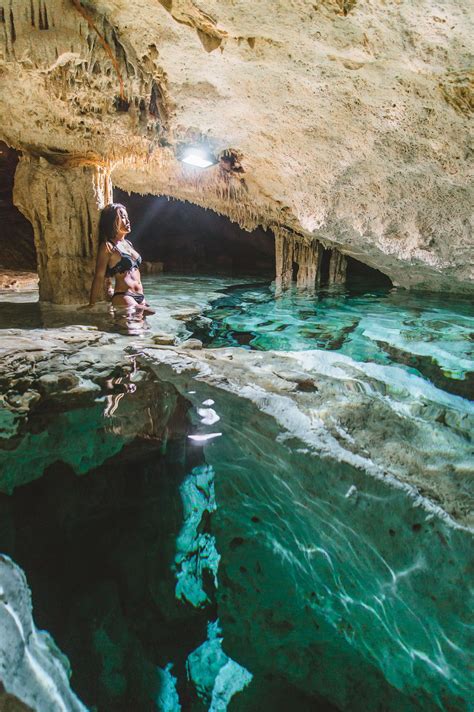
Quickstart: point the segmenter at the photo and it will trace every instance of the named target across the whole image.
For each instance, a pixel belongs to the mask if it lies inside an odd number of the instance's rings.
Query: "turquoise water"
[[[424,377],[445,390],[471,398],[474,392],[474,313],[470,304],[464,300],[449,300],[438,296],[409,293],[402,290],[350,291],[337,287],[320,291],[313,295],[300,292],[295,288],[276,297],[273,287],[266,285],[243,285],[228,288],[225,296],[216,299],[205,313],[205,319],[195,318],[187,323],[187,327],[209,347],[240,346],[247,349],[293,351],[316,349],[336,351],[360,362],[373,362],[386,365],[395,364]]]
[[[21,427],[1,450],[4,485],[0,500],[0,551],[10,554],[25,570],[32,588],[37,624],[50,630],[73,664],[72,687],[93,710],[226,710],[242,712],[259,709],[268,712],[334,712],[335,707],[356,712],[378,709],[405,712],[467,712],[470,695],[468,631],[469,617],[466,572],[470,558],[468,533],[412,502],[404,488],[392,488],[389,479],[368,478],[363,470],[331,457],[320,458],[298,442],[282,438],[281,427],[253,403],[189,376],[141,370],[125,353],[110,374],[97,370],[101,353],[91,348],[85,375],[92,379],[88,392],[47,390],[31,368],[31,379],[5,384],[11,402],[35,389],[38,395]],[[328,350],[360,361],[389,365],[375,388],[365,390],[363,399],[345,385],[375,384],[373,372],[336,380],[330,406],[350,401],[350,410],[331,413],[349,431],[348,412],[364,422],[356,424],[357,447],[362,450],[366,407],[386,417],[380,403],[393,403],[389,426],[370,432],[391,472],[398,464],[397,450],[410,450],[416,465],[438,480],[445,470],[459,502],[468,476],[467,402],[402,378],[398,365],[450,391],[468,396],[472,385],[473,313],[467,302],[390,290],[327,289],[313,295],[292,290],[276,298],[272,286],[249,280],[164,275],[144,278],[145,294],[157,313],[147,318],[144,336],[166,330],[180,341],[194,334],[209,348],[232,345],[243,349],[289,351]],[[90,312],[40,305],[33,293],[0,299],[0,325],[29,329],[87,323],[113,332],[115,324],[106,304]],[[304,394],[307,411],[317,417],[329,405],[315,390]],[[48,369],[70,372],[73,362],[53,365],[51,353]],[[128,347],[133,341],[117,335],[112,342]],[[390,432],[394,449],[383,449]],[[417,388],[404,395],[408,381]]]
[[[327,350],[339,352],[357,361],[399,366],[428,380],[444,390],[471,399],[474,393],[474,311],[469,301],[436,295],[408,292],[404,290],[380,288],[369,290],[363,284],[350,290],[338,286],[311,293],[291,289],[278,296],[270,283],[260,283],[254,278],[227,278],[207,276],[149,275],[143,278],[145,294],[156,313],[139,322],[122,323],[125,318],[112,314],[108,305],[100,305],[93,310],[78,311],[76,307],[56,307],[38,302],[37,292],[0,295],[0,326],[4,328],[55,328],[77,324],[94,325],[105,331],[113,331],[133,336],[167,332],[182,340],[190,336],[200,338],[206,347],[240,346],[245,349],[286,351]]]

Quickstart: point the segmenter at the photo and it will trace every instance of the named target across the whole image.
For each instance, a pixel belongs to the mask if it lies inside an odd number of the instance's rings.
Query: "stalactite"
[[[323,248],[318,241],[309,239],[280,226],[271,226],[275,236],[276,282],[277,289],[288,289],[294,281],[294,265],[297,266],[296,284],[299,289],[313,289],[320,285]]]
[[[275,237],[276,282],[277,289],[285,289],[290,288],[292,281],[294,245],[293,234],[281,227],[275,226],[273,230]]]
[[[346,256],[339,252],[337,249],[332,249],[329,264],[329,284],[344,284],[346,280],[347,262]]]

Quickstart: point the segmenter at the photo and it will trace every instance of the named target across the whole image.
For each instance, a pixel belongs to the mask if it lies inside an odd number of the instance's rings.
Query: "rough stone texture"
[[[111,200],[111,185],[108,171],[98,166],[61,167],[53,165],[42,158],[22,157],[15,175],[14,198],[16,204],[33,225],[35,242],[38,258],[40,300],[61,304],[85,303],[90,289],[98,244],[97,233],[99,210]]]
[[[0,275],[0,290],[32,290],[38,288],[38,275],[34,272],[30,272],[15,270],[3,269]]]
[[[24,575],[20,568],[6,556],[0,556],[0,681],[9,695],[0,695],[1,710],[22,710],[33,709],[37,712],[63,712],[67,709],[73,712],[86,712],[86,709],[69,687],[69,665],[67,660],[58,649],[49,633],[37,630],[33,621],[32,614],[31,594]],[[22,701],[23,705],[15,701],[13,696]]]
[[[470,154],[468,121],[473,107],[472,76],[470,71],[471,4],[466,0],[377,3],[365,0],[249,4],[240,0],[217,2],[126,0],[37,0],[1,3],[0,71],[3,85],[0,112],[1,137],[11,146],[68,166],[88,162],[110,164],[114,182],[125,190],[170,195],[222,212],[248,229],[260,225],[285,228],[306,238],[313,237],[386,273],[396,285],[466,292],[471,289],[472,230],[468,162]],[[184,142],[205,140],[221,158],[218,165],[202,173],[177,162],[176,156]]]
[[[201,432],[220,431],[204,443],[206,461],[214,467],[216,507],[211,526],[220,558],[217,613],[222,624],[225,652],[254,674],[278,676],[308,694],[322,695],[340,709],[361,712],[384,709],[408,712],[436,712],[443,709],[467,712],[472,696],[467,625],[471,600],[464,575],[471,559],[472,530],[458,524],[433,502],[440,495],[421,497],[415,488],[416,465],[408,476],[409,458],[424,459],[418,448],[424,440],[422,420],[434,416],[434,392],[430,389],[408,408],[402,384],[382,387],[382,371],[367,373],[338,356],[319,362],[316,352],[306,354],[306,365],[299,354],[245,354],[245,367],[236,348],[186,354],[173,349],[145,350],[141,357],[164,379],[168,379],[197,406],[210,397],[221,420]],[[414,444],[401,467],[400,427]],[[308,377],[305,366],[310,368],[318,394],[298,390]],[[429,443],[439,445],[447,462],[442,433],[433,431]],[[426,494],[429,471],[434,475],[432,460],[425,473],[423,490]],[[352,412],[352,426],[344,419],[345,401]],[[391,450],[389,433],[397,432],[397,450]],[[368,422],[371,438],[363,436]],[[446,498],[441,496],[443,507],[450,508]]]

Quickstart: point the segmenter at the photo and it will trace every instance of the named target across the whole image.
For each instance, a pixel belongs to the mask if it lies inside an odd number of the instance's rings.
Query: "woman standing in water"
[[[130,231],[130,223],[126,208],[121,204],[112,203],[103,209],[100,217],[99,228],[100,242],[95,271],[90,294],[89,306],[93,306],[98,301],[102,300],[105,280],[115,278],[115,289],[109,288],[109,294],[112,298],[112,307],[125,309],[133,307],[145,314],[153,314],[144,297],[139,268],[141,261],[141,257],[134,249],[132,245],[125,237]]]

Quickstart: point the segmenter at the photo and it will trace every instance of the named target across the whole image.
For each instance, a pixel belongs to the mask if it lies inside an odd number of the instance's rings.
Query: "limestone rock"
[[[40,186],[29,180],[35,207],[28,206],[28,190],[19,190],[16,200],[34,224],[43,299],[65,300],[64,294],[50,296],[60,274],[72,291],[71,301],[85,290],[74,283],[79,256],[92,269],[93,253],[84,202],[90,204],[81,170],[91,165],[111,168],[113,183],[126,190],[181,198],[225,214],[248,229],[258,225],[287,230],[308,244],[315,239],[386,273],[396,285],[461,292],[472,290],[472,189],[469,182],[469,125],[473,94],[467,38],[472,32],[472,4],[466,0],[449,0],[435,7],[430,0],[382,4],[361,0],[251,4],[241,1],[195,3],[190,0],[149,4],[148,0],[102,0],[98,2],[51,0],[27,8],[23,0],[12,0],[2,15],[0,137],[10,145],[48,161],[39,172]],[[184,144],[205,141],[221,160],[204,173],[182,165],[176,158]],[[51,176],[56,166],[73,177],[57,181],[63,215],[50,200],[54,228],[50,226],[44,194],[55,195],[51,182],[46,188],[44,172]],[[53,277],[45,276],[47,254]],[[333,275],[341,273],[341,264],[333,265]]]
[[[174,345],[176,339],[175,335],[171,334],[158,333],[153,335],[152,340],[156,345]]]
[[[21,290],[32,290],[38,288],[38,275],[33,272],[20,271],[7,269],[3,269],[0,275],[0,290],[10,290],[14,291]]]
[[[86,712],[86,708],[71,690],[69,683],[70,670],[67,660],[57,647],[49,633],[36,629],[32,616],[31,595],[24,575],[20,568],[6,556],[0,556],[0,676],[5,690],[26,704],[14,707],[10,699],[8,702],[0,696],[1,709],[8,709],[4,704],[12,704],[10,709],[25,710],[30,708],[40,712],[52,712],[67,709],[73,712]]]
[[[188,350],[201,350],[203,347],[203,343],[199,339],[191,338],[184,341],[180,344],[180,348]]]
[[[111,186],[108,172],[98,167],[72,167],[65,169],[52,165],[43,159],[22,158],[15,175],[14,198],[16,204],[33,225],[38,262],[40,299],[61,304],[85,303],[90,290],[98,245],[97,232],[99,208],[111,200]]]

